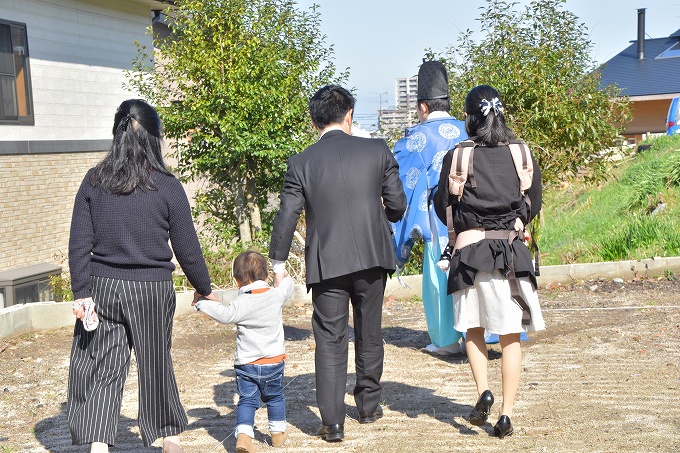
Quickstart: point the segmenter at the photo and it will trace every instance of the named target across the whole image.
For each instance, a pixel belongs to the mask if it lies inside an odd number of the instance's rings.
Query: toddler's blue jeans
[[[287,426],[285,412],[285,400],[283,392],[283,382],[285,361],[275,364],[259,365],[255,364],[235,365],[237,389],[239,397],[237,409],[237,424],[235,433],[236,437],[241,433],[254,437],[253,427],[256,411],[259,407],[261,401],[265,403],[267,407],[270,432],[284,432]]]

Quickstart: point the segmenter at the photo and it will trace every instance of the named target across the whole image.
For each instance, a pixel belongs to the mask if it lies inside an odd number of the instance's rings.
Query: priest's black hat
[[[418,87],[417,98],[425,100],[434,99],[449,99],[449,94],[448,77],[446,69],[442,63],[438,61],[424,61],[420,67],[418,74]]]

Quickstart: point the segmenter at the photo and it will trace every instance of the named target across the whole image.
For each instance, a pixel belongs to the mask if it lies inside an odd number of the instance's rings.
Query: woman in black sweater
[[[172,273],[175,267],[172,262],[173,252],[190,282],[196,290],[195,301],[201,296],[216,300],[211,290],[211,282],[194,226],[187,197],[181,184],[165,166],[161,152],[162,126],[156,110],[143,100],[127,100],[120,105],[115,115],[111,150],[101,162],[87,173],[75,198],[69,244],[69,262],[76,320],[69,373],[68,418],[73,444],[91,444],[91,452],[108,452],[108,445],[113,445],[120,411],[123,386],[130,366],[131,348],[135,350],[139,379],[139,424],[144,446],[150,446],[159,436],[164,438],[163,452],[181,452],[178,435],[187,427],[187,418],[179,398],[171,357],[172,320],[176,304]]]
[[[533,179],[526,196],[520,191],[520,183],[508,143],[522,143],[513,140],[513,133],[505,124],[504,109],[497,91],[486,84],[471,89],[465,100],[466,130],[475,147],[471,157],[474,179],[469,174],[460,199],[449,192],[449,175],[452,163],[452,152],[447,153],[443,161],[438,189],[434,197],[435,211],[444,224],[447,219],[446,208],[451,206],[454,229],[457,235],[448,278],[448,293],[453,294],[455,329],[466,333],[466,348],[479,398],[470,416],[470,422],[479,426],[485,425],[494,399],[488,385],[487,370],[488,354],[484,337],[485,331],[499,335],[502,352],[502,380],[503,400],[500,410],[500,417],[494,428],[495,434],[501,438],[512,434],[513,430],[510,418],[519,382],[522,355],[520,345],[520,332],[541,330],[545,328],[536,292],[536,280],[530,252],[524,242],[523,228],[541,209],[541,182],[540,171],[532,155]]]

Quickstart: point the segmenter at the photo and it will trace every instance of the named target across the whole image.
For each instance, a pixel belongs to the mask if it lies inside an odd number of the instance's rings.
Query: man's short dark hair
[[[450,98],[444,99],[417,99],[418,106],[421,103],[425,103],[428,107],[430,113],[437,111],[450,112]]]
[[[312,120],[319,129],[323,129],[332,124],[340,124],[349,110],[354,109],[355,99],[351,93],[343,87],[336,85],[326,85],[317,91],[312,97],[309,102],[309,109]]]
[[[260,253],[253,251],[246,251],[238,255],[235,259],[233,265],[233,275],[240,285],[246,285],[259,280],[268,281],[268,263],[265,257]]]

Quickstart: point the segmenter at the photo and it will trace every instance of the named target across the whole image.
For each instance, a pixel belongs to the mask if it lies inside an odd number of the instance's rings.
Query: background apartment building
[[[417,95],[417,76],[413,77],[395,78],[395,102],[393,108],[383,109],[379,110],[379,128],[388,131],[399,129],[403,130],[408,127],[412,126],[416,121]]]
[[[416,75],[412,77],[398,78],[395,79],[395,108],[398,109],[410,110],[411,109],[415,110],[417,101],[417,88],[418,80]]]

